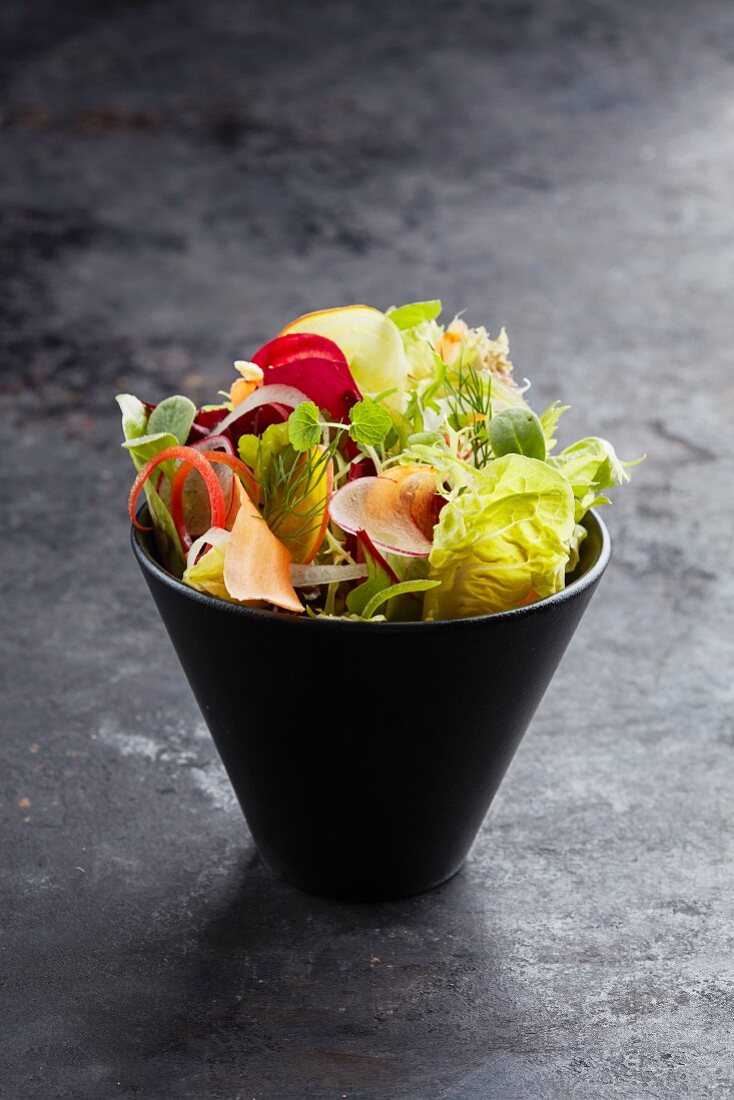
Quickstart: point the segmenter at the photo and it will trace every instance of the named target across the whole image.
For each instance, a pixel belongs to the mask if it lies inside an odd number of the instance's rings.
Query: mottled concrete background
[[[4,0],[0,200],[3,561],[0,1095],[4,1098],[347,1098],[730,1097],[734,1091],[732,884],[732,575],[734,175],[734,7],[727,0],[390,3],[183,2],[33,3]],[[435,894],[383,907],[347,907],[304,897],[274,882],[259,864],[196,708],[128,549],[125,501],[131,472],[119,447],[114,392],[128,388],[151,400],[181,388],[211,400],[231,367],[297,312],[360,299],[380,305],[435,294],[476,322],[508,326],[519,376],[531,375],[538,405],[557,397],[574,402],[563,435],[609,434],[623,455],[650,454],[609,516],[615,561],[521,749],[463,874]],[[243,654],[243,671],[277,694],[287,670],[259,670],[256,654]],[[305,705],[328,710],[329,668]]]

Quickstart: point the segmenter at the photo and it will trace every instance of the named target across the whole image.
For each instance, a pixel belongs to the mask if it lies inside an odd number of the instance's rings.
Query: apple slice
[[[294,320],[282,330],[281,339],[299,333],[315,334],[333,341],[343,352],[356,383],[363,392],[373,394],[394,388],[401,392],[405,387],[408,367],[400,331],[388,316],[375,308],[363,305],[352,305],[308,314]]]
[[[286,610],[300,612],[304,609],[293,587],[290,576],[291,555],[281,541],[271,532],[264,519],[237,479],[233,483],[239,498],[239,508],[226,546],[224,560],[224,584],[231,597],[242,602],[265,601]]]
[[[432,546],[432,534],[442,499],[436,491],[436,472],[429,466],[402,466],[387,470],[377,477],[364,477],[347,483],[333,496],[329,508],[331,517],[343,531],[354,534],[364,530],[374,544],[384,550],[404,556],[428,557]]]

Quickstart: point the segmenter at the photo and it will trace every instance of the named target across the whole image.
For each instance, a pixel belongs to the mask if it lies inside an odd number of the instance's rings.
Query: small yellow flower
[[[251,362],[243,360],[239,360],[234,363],[235,368],[242,376],[234,382],[230,390],[230,400],[235,407],[263,384],[264,375],[262,369],[257,365]]]

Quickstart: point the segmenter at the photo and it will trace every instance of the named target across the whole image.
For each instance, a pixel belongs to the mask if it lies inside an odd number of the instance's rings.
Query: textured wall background
[[[64,4],[5,0],[0,15],[7,55],[2,84],[0,205],[3,559],[0,904],[0,1091],[4,1097],[287,1098],[726,1097],[734,1090],[732,1055],[732,610],[732,273],[734,269],[734,9],[726,0],[397,3],[114,2]],[[622,455],[650,454],[607,518],[615,541],[615,561],[517,757],[464,873],[437,893],[381,908],[337,906],[297,894],[273,881],[258,862],[198,714],[128,549],[125,499],[131,473],[119,448],[114,393],[126,388],[152,400],[182,388],[203,400],[228,381],[232,359],[249,354],[288,318],[316,306],[363,300],[382,306],[434,294],[494,329],[508,325],[517,372],[532,377],[536,403],[570,399],[564,439],[594,431],[614,439]],[[327,713],[329,668],[315,700]]]

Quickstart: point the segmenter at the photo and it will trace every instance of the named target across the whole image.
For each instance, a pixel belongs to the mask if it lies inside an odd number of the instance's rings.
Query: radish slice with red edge
[[[435,493],[435,472],[429,467],[403,467],[386,471],[378,477],[364,477],[347,483],[332,496],[329,507],[331,518],[341,528],[352,535],[364,530],[376,546],[389,552],[408,557],[428,557],[433,544],[413,517],[413,504],[432,486]]]
[[[197,470],[202,476],[209,495],[211,515],[211,525],[217,527],[223,526],[227,510],[223,490],[211,464],[204,455],[192,447],[184,446],[171,446],[157,453],[141,468],[131,488],[128,500],[129,515],[134,526],[141,531],[152,530],[138,522],[135,510],[138,499],[146,481],[161,463],[171,460],[181,460]],[[178,524],[174,513],[172,500],[171,514],[180,540],[182,535],[187,536],[181,507]],[[183,548],[187,550],[190,542],[182,539]]]
[[[277,384],[261,386],[241,402],[221,421],[216,425],[216,429],[212,434],[218,436],[222,435],[232,424],[248,413],[264,405],[275,404],[281,404],[293,408],[310,399],[303,392],[292,386]]]
[[[205,438],[195,443],[189,445],[201,451],[212,450],[220,450],[229,455],[234,455],[234,450],[231,442],[226,436],[217,434],[215,435],[209,435]]]
[[[189,529],[184,512],[183,498],[184,490],[187,480],[192,471],[192,464],[185,460],[177,469],[171,484],[170,503],[171,514],[184,550],[188,550],[192,542],[192,535]],[[231,455],[213,451],[198,452],[210,463],[224,465],[233,471],[246,484],[249,497],[257,502],[259,495],[259,488],[250,469],[238,458]],[[220,522],[215,522],[212,511],[211,518],[211,526],[224,527],[229,510],[225,500],[225,514]],[[217,474],[212,469],[215,479]]]

